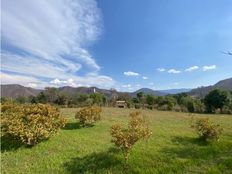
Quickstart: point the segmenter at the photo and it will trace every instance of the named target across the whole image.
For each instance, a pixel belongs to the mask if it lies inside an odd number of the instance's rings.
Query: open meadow
[[[150,127],[152,130],[152,137],[147,141],[139,141],[133,148],[129,157],[129,164],[128,173],[161,173],[165,174],[172,173],[220,173],[227,174],[232,173],[232,115],[213,115],[195,114],[150,110],[141,110],[142,114],[146,116],[149,121]],[[2,147],[1,152],[2,174],[29,174],[42,173],[40,174],[53,173],[71,174],[82,173],[97,173],[101,174],[108,173],[125,173],[123,166],[123,156],[121,152],[117,150],[111,142],[110,127],[116,123],[127,124],[129,119],[129,113],[135,109],[103,108],[102,116],[102,120],[98,122],[92,127],[80,127],[77,121],[74,117],[75,113],[78,109],[74,108],[63,108],[60,113],[68,119],[67,126],[53,136],[48,140],[40,143],[32,148],[20,147],[16,145],[10,145],[3,140],[1,143]],[[221,125],[223,132],[220,141],[212,143],[205,143],[199,140],[196,132],[190,126],[191,116],[198,117],[210,117],[211,120]]]

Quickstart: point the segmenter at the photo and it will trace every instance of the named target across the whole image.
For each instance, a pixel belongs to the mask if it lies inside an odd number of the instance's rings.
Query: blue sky
[[[97,86],[103,88],[115,88],[122,91],[133,91],[142,87],[148,87],[154,89],[185,88],[192,88],[205,85],[211,85],[222,79],[232,77],[232,56],[224,54],[220,51],[232,51],[232,1],[226,0],[177,0],[148,0],[144,1],[126,0],[82,0],[76,1],[68,0],[34,1],[20,0],[2,1],[1,56],[2,60],[1,71],[1,79],[3,84],[16,83],[37,88],[42,88],[46,86]]]

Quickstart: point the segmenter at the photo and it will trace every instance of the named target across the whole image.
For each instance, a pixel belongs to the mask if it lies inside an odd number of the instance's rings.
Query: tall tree
[[[218,89],[214,89],[216,90],[212,90],[208,95],[207,94],[204,100],[204,102],[206,106],[207,111],[209,112],[213,112],[214,109],[218,109],[218,108],[222,111],[223,106],[227,104],[229,101],[229,95],[227,91],[223,91]]]

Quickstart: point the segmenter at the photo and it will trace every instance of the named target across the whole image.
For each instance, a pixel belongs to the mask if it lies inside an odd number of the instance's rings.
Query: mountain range
[[[218,88],[232,91],[232,78],[222,80],[217,83],[213,85],[204,87],[200,87],[193,89],[186,88],[178,89],[159,90],[155,90],[147,88],[142,88],[134,92],[119,92],[115,90],[99,89],[101,88],[93,87],[74,87],[66,86],[58,88],[59,91],[64,92],[71,94],[79,93],[86,94],[90,94],[94,92],[95,91],[101,93],[103,93],[106,97],[110,98],[114,95],[125,94],[131,95],[129,96],[135,97],[137,93],[142,92],[145,94],[149,94],[159,96],[164,96],[170,94],[174,94],[181,93],[185,92],[192,96],[197,97],[204,97],[207,93],[213,89]],[[44,90],[31,88],[29,87],[25,87],[21,85],[15,84],[8,84],[6,85],[1,85],[1,96],[3,97],[7,97],[16,98],[19,96],[24,96],[26,97],[31,96],[35,96]]]
[[[199,97],[203,97],[208,94],[208,92],[212,90],[217,88],[220,89],[232,91],[232,78],[227,78],[229,79],[222,80],[213,85],[204,87],[199,87],[191,90],[189,93],[191,96]]]

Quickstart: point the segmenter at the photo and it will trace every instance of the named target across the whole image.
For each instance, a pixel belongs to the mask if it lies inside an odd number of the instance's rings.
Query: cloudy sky
[[[200,86],[213,84],[222,79],[232,77],[232,56],[221,53],[225,51],[232,51],[232,1],[224,0],[177,0],[164,1],[158,0],[137,1],[131,0],[96,0],[22,0],[2,1],[1,12],[1,80],[3,84],[15,83],[36,88],[42,88],[46,86],[95,86],[103,88],[115,88],[122,91],[133,91],[142,87],[148,87],[154,89],[183,88],[192,88]]]

